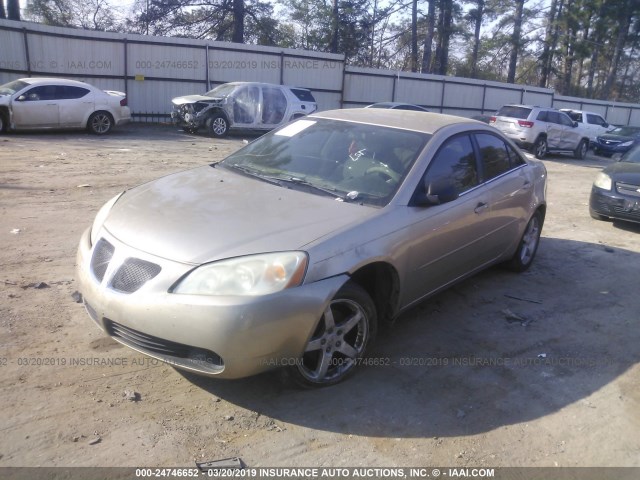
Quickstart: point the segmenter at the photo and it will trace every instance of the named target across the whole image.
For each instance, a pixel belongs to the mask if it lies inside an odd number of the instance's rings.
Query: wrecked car
[[[541,162],[527,158],[496,129],[480,122],[441,114],[384,109],[345,109],[312,114],[262,136],[220,162],[170,175],[123,192],[104,205],[79,242],[76,276],[88,315],[111,338],[137,351],[184,370],[219,378],[241,378],[281,366],[303,386],[322,386],[339,382],[369,360],[366,356],[378,328],[426,298],[493,264],[504,263],[514,271],[525,271],[535,258],[546,209],[546,170]]]
[[[224,137],[231,130],[243,129],[247,130],[268,131],[297,118],[310,114],[317,110],[317,104],[314,97],[308,89],[256,82],[234,82],[221,85],[202,95],[190,95],[173,98],[171,116],[176,124],[192,134],[204,127],[213,137]]]

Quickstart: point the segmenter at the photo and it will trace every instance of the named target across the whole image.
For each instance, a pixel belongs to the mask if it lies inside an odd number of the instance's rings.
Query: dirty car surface
[[[355,109],[320,113],[298,120],[264,136],[219,163],[171,175],[127,191],[106,203],[80,241],[76,272],[89,316],[112,338],[136,350],[181,368],[218,378],[239,378],[284,365],[298,382],[315,386],[336,383],[352,373],[373,341],[379,324],[394,319],[400,312],[456,282],[494,264],[505,263],[517,272],[528,269],[535,255],[545,215],[546,170],[540,162],[526,159],[510,141],[482,122],[438,114],[388,110]]]
[[[292,120],[313,113],[317,108],[316,100],[308,89],[253,82],[234,82],[221,85],[202,95],[192,95],[177,97],[172,100],[172,117],[176,123],[187,131],[194,132],[203,127],[214,137],[223,137],[231,130],[243,129],[248,130],[268,131]]]

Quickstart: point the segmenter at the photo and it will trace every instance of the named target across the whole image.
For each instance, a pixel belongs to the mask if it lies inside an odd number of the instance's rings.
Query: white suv
[[[583,159],[589,147],[589,136],[577,128],[578,124],[572,120],[566,113],[551,108],[525,105],[504,105],[490,120],[490,124],[524,148],[532,151],[537,158],[542,158],[549,152],[571,153],[576,159]]]
[[[568,109],[560,109],[560,111],[564,112],[574,121],[578,123],[578,127],[589,136],[590,146],[594,146],[596,143],[597,136],[601,135],[611,130],[612,128],[601,115],[593,112]]]

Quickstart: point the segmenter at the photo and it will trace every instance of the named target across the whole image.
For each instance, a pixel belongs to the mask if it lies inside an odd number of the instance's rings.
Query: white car
[[[565,113],[574,121],[578,123],[578,129],[588,135],[590,142],[590,146],[594,146],[596,142],[597,136],[601,135],[611,130],[612,128],[601,115],[593,112],[568,109],[561,109],[559,110]]]
[[[122,125],[132,118],[125,93],[113,91],[103,91],[93,86],[83,82],[65,79],[51,78],[22,78],[0,86],[0,132],[7,130],[86,128],[94,134],[106,134],[115,125]]]

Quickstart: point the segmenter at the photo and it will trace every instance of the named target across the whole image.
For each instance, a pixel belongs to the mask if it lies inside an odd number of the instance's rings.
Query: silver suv
[[[526,105],[505,105],[489,120],[491,124],[522,147],[531,151],[538,158],[542,158],[549,152],[571,153],[576,159],[583,159],[589,147],[589,135],[577,128],[578,124],[572,120],[566,113],[550,108]]]

